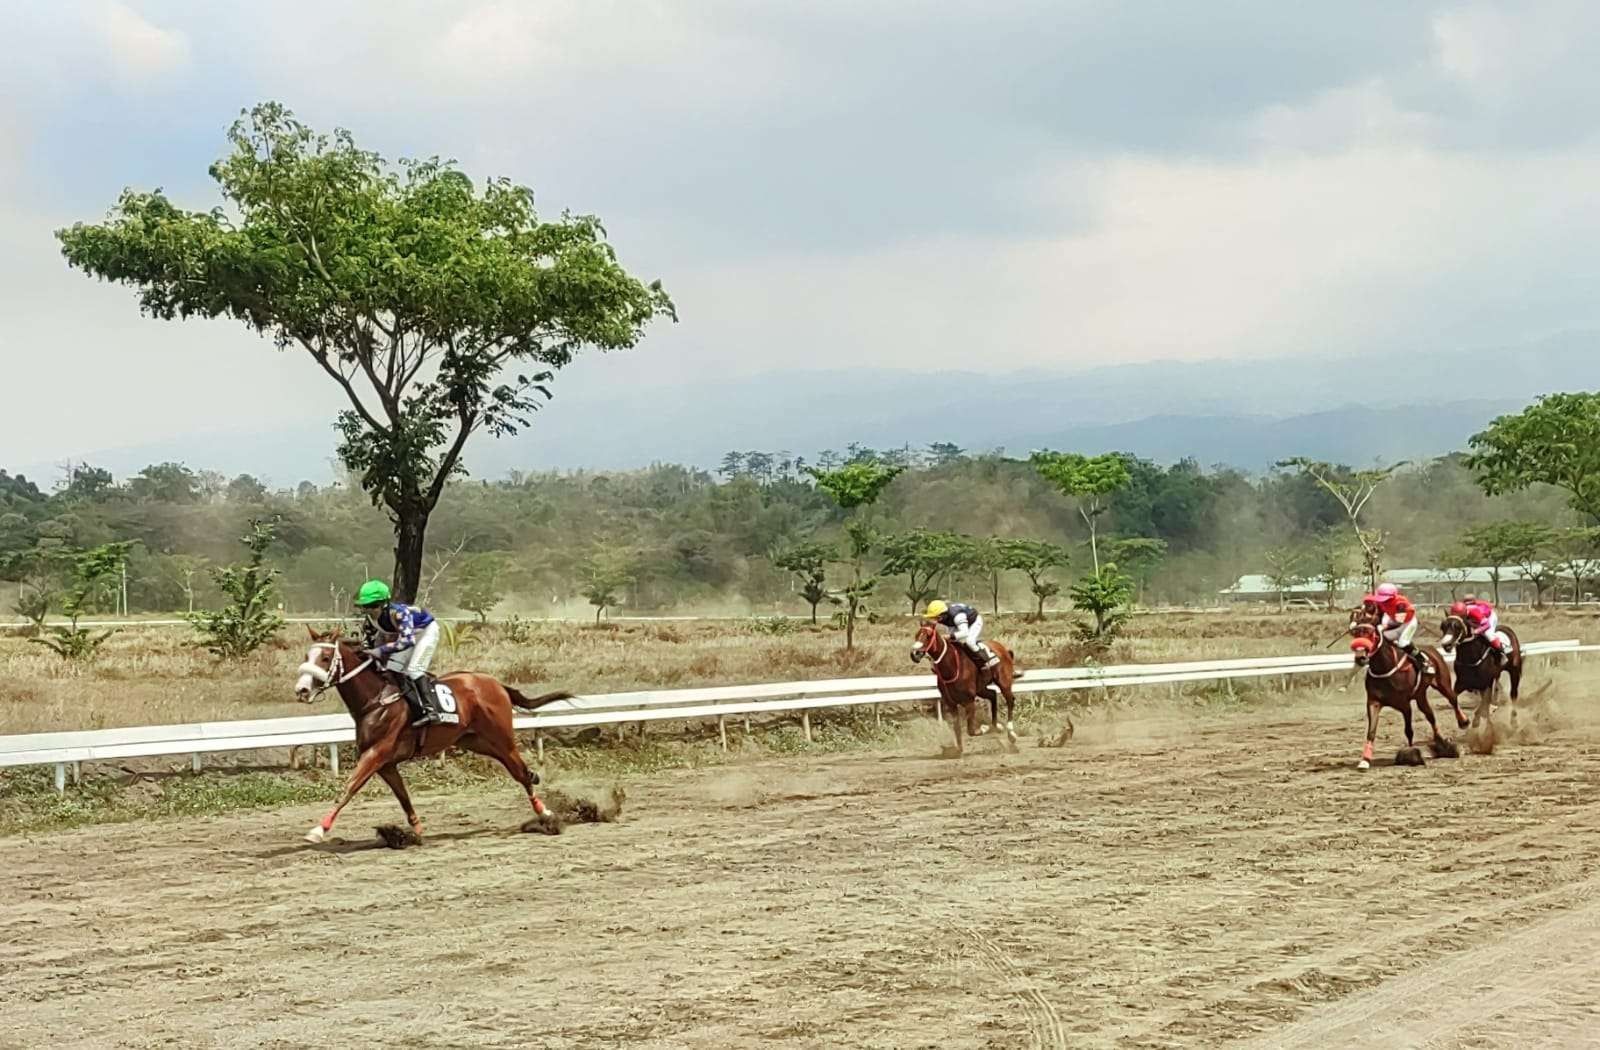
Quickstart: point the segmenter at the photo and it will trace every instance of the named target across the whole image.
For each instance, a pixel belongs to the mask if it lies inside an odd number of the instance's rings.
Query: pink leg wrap
[[[1373,758],[1374,745],[1370,740],[1364,745],[1363,758],[1369,761]]]

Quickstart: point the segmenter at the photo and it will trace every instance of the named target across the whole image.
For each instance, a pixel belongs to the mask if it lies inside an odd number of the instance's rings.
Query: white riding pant
[[[976,649],[979,643],[983,625],[982,616],[978,615],[964,628],[959,628],[953,632],[953,637],[969,649]]]
[[[414,680],[420,678],[427,672],[438,647],[441,632],[438,621],[434,621],[417,633],[415,645],[409,649],[396,653],[390,657],[386,665],[389,670]]]
[[[1398,645],[1402,648],[1406,648],[1410,646],[1417,632],[1420,622],[1418,618],[1413,617],[1409,622],[1396,622],[1386,618],[1383,627],[1383,634],[1386,639]]]

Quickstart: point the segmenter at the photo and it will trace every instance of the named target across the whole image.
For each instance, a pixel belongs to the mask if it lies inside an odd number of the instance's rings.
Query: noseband
[[[346,673],[342,673],[343,663],[343,655],[342,646],[336,642],[318,642],[311,646],[312,650],[332,650],[333,654],[328,669],[321,668],[309,659],[297,669],[299,673],[305,674],[322,684],[312,694],[313,700],[329,689],[343,685],[364,671],[375,662],[369,657]]]

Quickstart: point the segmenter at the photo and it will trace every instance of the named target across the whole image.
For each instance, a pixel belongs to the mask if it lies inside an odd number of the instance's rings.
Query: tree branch
[[[326,351],[317,348],[301,339],[301,341],[315,361],[342,387],[351,403],[360,416],[375,430],[382,434],[388,434],[388,427],[378,421],[363,403],[346,375],[332,364],[328,358]]]
[[[460,425],[457,435],[444,455],[440,459],[438,470],[428,490],[426,497],[426,504],[430,512],[436,504],[448,479],[452,475],[466,441],[475,428],[477,420],[473,413],[463,408],[459,413]]]

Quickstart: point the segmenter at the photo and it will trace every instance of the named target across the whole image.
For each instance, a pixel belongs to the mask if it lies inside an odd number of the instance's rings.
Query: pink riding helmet
[[[1393,600],[1399,596],[1399,589],[1394,583],[1382,583],[1376,590],[1375,595],[1379,602],[1386,603]]]

